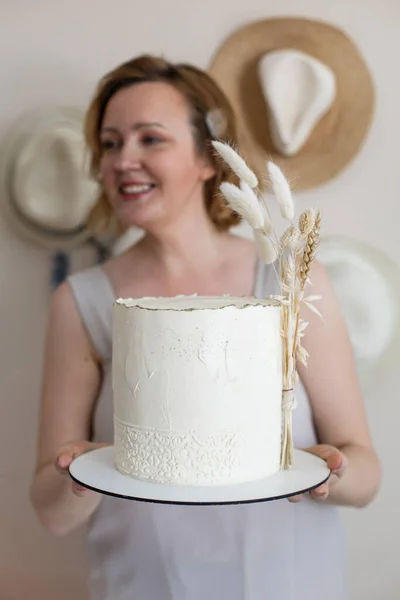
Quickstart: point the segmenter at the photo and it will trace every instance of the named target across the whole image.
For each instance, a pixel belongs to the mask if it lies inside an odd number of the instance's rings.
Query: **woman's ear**
[[[205,182],[211,179],[216,175],[216,171],[209,158],[208,157],[204,157],[203,159],[202,157],[201,179]]]

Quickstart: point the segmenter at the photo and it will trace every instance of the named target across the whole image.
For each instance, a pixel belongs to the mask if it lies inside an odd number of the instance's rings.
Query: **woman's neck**
[[[140,243],[143,251],[158,262],[165,271],[171,275],[180,277],[189,270],[204,270],[217,261],[226,238],[226,234],[219,232],[207,216],[202,218],[181,220],[168,227],[164,227],[161,232],[154,233],[148,232]]]

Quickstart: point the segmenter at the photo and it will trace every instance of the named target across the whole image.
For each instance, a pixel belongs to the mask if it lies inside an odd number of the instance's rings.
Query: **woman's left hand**
[[[328,498],[331,487],[335,485],[340,480],[347,468],[348,462],[346,456],[336,448],[333,446],[323,444],[304,449],[306,451],[319,457],[326,461],[328,467],[331,471],[331,475],[327,481],[308,493],[314,500],[324,500]],[[289,497],[289,501],[294,502],[299,502],[305,494],[301,494],[295,496]]]

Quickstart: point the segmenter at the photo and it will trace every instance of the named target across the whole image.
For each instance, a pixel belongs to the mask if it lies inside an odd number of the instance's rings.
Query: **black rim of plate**
[[[206,501],[195,501],[163,500],[130,496],[103,490],[89,485],[81,481],[75,477],[69,472],[70,476],[73,481],[89,490],[108,496],[123,499],[142,502],[160,504],[195,506],[229,505],[251,504],[255,503],[268,502],[292,497],[293,496],[301,495],[309,492],[323,484],[329,479],[331,472],[322,480],[312,486],[287,494],[273,496],[266,498],[259,498],[244,500]]]

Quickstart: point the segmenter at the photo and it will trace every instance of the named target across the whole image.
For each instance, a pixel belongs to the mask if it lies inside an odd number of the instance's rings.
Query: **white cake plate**
[[[106,495],[132,500],[158,503],[192,505],[213,505],[238,504],[262,502],[280,499],[307,492],[317,487],[326,481],[330,475],[330,471],[325,462],[316,456],[301,450],[295,450],[295,465],[292,470],[281,471],[274,475],[264,479],[240,484],[229,485],[197,486],[152,483],[132,478],[119,473],[114,466],[114,447],[110,446],[88,452],[80,456],[71,463],[69,470],[72,479],[84,487]]]

